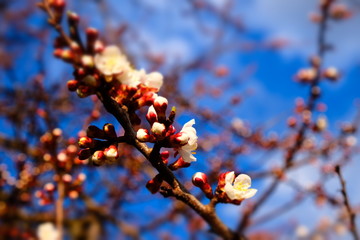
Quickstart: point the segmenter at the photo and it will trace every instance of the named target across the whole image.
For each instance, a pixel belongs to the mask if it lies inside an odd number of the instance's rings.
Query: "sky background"
[[[98,28],[111,44],[117,42],[116,36],[107,35],[106,29],[116,27],[123,22],[129,22],[129,28],[136,29],[136,35],[129,34],[125,36],[127,42],[131,43],[136,37],[136,44],[127,44],[127,51],[136,56],[141,56],[142,51],[149,51],[154,54],[159,54],[165,56],[165,65],[160,69],[165,74],[174,67],[188,62],[201,56],[206,56],[214,45],[214,36],[219,28],[224,30],[220,38],[216,40],[222,46],[237,46],[235,51],[227,51],[213,59],[215,65],[226,65],[231,69],[228,79],[235,79],[245,71],[254,69],[253,73],[229,90],[219,99],[202,98],[194,99],[194,89],[187,87],[203,76],[209,85],[220,87],[222,83],[206,70],[202,69],[188,72],[181,77],[181,89],[184,95],[194,101],[196,105],[219,110],[227,104],[230,97],[247,91],[252,91],[238,108],[234,109],[233,117],[241,118],[255,126],[261,125],[266,118],[270,123],[267,132],[275,131],[281,135],[288,130],[285,126],[287,117],[292,114],[295,98],[302,97],[307,98],[308,88],[292,81],[298,69],[308,67],[308,59],[316,50],[316,42],[317,26],[309,20],[309,14],[316,11],[317,1],[311,0],[238,0],[225,14],[241,21],[244,29],[240,30],[226,24],[209,12],[200,10],[194,14],[190,1],[172,0],[132,0],[125,1],[107,0],[109,8],[100,8],[92,1],[69,1],[69,7],[79,14],[84,20],[84,24]],[[330,22],[326,37],[329,43],[334,44],[334,49],[326,55],[324,66],[337,66],[343,76],[337,83],[321,82],[323,93],[321,100],[328,105],[326,116],[329,121],[329,129],[337,134],[341,121],[352,121],[356,113],[356,105],[360,96],[360,14],[360,3],[356,0],[342,1],[350,6],[355,15],[347,21]],[[318,208],[310,197],[299,207],[288,212],[278,219],[260,227],[283,232],[284,239],[294,235],[293,226],[304,225],[311,229],[324,217],[334,218],[336,211],[326,206]],[[352,163],[343,169],[352,204],[359,205],[360,197],[358,170],[360,166],[360,157],[355,156]],[[45,63],[55,82],[72,75],[69,66],[52,57],[52,46],[48,42]],[[290,172],[289,176],[305,187],[311,186],[319,177],[317,168],[307,166]],[[218,206],[217,210],[221,218],[234,228],[242,207],[224,204]],[[267,203],[266,209],[270,209],[291,198],[295,192],[283,183],[274,195]],[[273,153],[263,168],[276,165],[282,159],[282,153]],[[226,8],[228,0],[209,0],[210,5],[220,11]],[[44,15],[40,12],[27,20],[35,27],[44,27],[40,22]],[[265,45],[278,40],[287,42],[282,49],[271,49]],[[136,60],[137,68],[146,68],[150,66],[145,59],[140,57]],[[198,117],[186,112],[178,121],[183,124],[193,117],[198,121]],[[328,189],[339,189],[339,182],[335,179],[326,185]],[[254,181],[254,187],[261,191],[269,182]],[[18,64],[22,65],[30,56],[30,52],[22,55]],[[160,196],[148,202],[155,205]],[[284,224],[290,228],[283,228],[285,219],[291,219]],[[349,234],[342,239],[351,239]],[[189,176],[196,170],[190,170]],[[26,68],[22,71],[33,71]],[[253,159],[259,157],[254,154]]]

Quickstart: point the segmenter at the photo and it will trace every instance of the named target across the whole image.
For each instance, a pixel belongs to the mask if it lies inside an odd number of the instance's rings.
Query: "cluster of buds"
[[[250,188],[251,184],[251,180],[249,176],[245,174],[240,174],[235,178],[234,172],[227,172],[223,173],[219,176],[218,185],[215,192],[215,196],[218,202],[227,203],[232,203],[238,205],[244,200],[252,197],[256,194],[257,190]],[[208,181],[207,175],[201,172],[198,172],[193,175],[192,181],[195,186],[200,188],[203,191],[207,198],[212,199],[214,195],[213,191]]]
[[[119,156],[117,142],[117,135],[115,129],[113,125],[108,123],[103,126],[103,129],[99,129],[97,126],[90,125],[87,130],[87,136],[80,137],[78,143],[80,148],[83,148],[79,151],[78,156],[80,160],[84,160],[88,159],[92,161],[93,164],[98,166],[107,163],[112,163],[116,161]]]
[[[61,180],[60,178],[59,180],[59,175],[55,175],[54,177],[55,183],[49,182],[45,184],[42,190],[39,190],[35,192],[35,196],[39,199],[39,204],[43,206],[44,205],[52,204],[53,203],[55,198],[54,195],[56,191],[56,183],[60,180],[65,184],[65,196],[66,196],[72,199],[77,199],[82,191],[84,181],[86,180],[86,176],[84,173],[80,173],[74,178],[69,174],[65,174],[61,175]]]
[[[193,151],[197,149],[197,137],[195,128],[192,126],[195,124],[195,120],[191,120],[184,125],[180,132],[176,133],[176,128],[172,125],[175,117],[175,108],[172,109],[168,118],[166,115],[166,111],[168,104],[168,102],[166,98],[158,96],[154,101],[153,105],[149,107],[146,118],[151,127],[150,131],[142,128],[137,131],[137,139],[142,142],[161,142],[163,147],[172,148],[175,150],[175,156],[180,153],[180,158],[168,167],[172,170],[177,170],[177,169],[189,166],[191,162],[196,161],[196,159],[193,155]]]

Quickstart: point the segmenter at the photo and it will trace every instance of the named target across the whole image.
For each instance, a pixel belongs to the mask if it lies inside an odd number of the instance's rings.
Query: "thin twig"
[[[338,164],[335,168],[335,172],[336,172],[339,178],[341,185],[341,192],[343,196],[344,200],[344,204],[346,208],[349,215],[350,225],[350,230],[355,240],[359,240],[359,234],[356,227],[356,216],[349,202],[349,198],[346,189],[346,183],[342,175],[341,170],[341,168]]]

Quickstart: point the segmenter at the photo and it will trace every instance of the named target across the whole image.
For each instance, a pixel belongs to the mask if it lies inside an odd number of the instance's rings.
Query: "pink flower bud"
[[[93,147],[94,144],[93,139],[92,139],[88,137],[81,137],[78,142],[80,148],[89,148]]]
[[[72,176],[69,174],[65,174],[62,176],[62,180],[66,183],[70,183],[72,180]]]
[[[84,182],[86,179],[86,174],[82,173],[80,173],[77,177],[78,180],[82,182]]]
[[[154,109],[155,109],[159,119],[161,122],[165,121],[165,115],[168,104],[168,100],[166,98],[159,96],[155,98],[153,103]]]
[[[150,138],[150,137],[149,133],[147,129],[142,129],[142,128],[138,130],[136,136],[139,141],[144,142],[148,142]]]
[[[185,168],[190,166],[190,163],[189,162],[185,162],[181,156],[180,158],[170,165],[169,164],[169,169],[173,171],[177,170],[181,168]]]
[[[112,139],[117,138],[117,135],[115,129],[113,125],[109,123],[108,123],[103,126],[103,130],[108,138]]]
[[[79,22],[80,19],[78,15],[74,12],[68,11],[67,14],[67,16],[69,20],[70,21],[76,23],[74,22]]]
[[[55,189],[55,185],[52,183],[46,183],[44,187],[44,190],[48,192],[53,192]]]
[[[75,190],[71,190],[71,192],[70,190],[68,194],[69,198],[73,199],[77,199],[79,196],[79,192]]]
[[[57,156],[57,160],[60,162],[66,162],[68,158],[65,152],[60,152]]]
[[[81,58],[81,62],[82,66],[84,66],[86,68],[92,68],[94,65],[94,61],[92,56],[90,55],[82,55]]]
[[[151,125],[153,125],[154,122],[157,122],[158,118],[157,119],[157,114],[155,110],[154,106],[150,106],[148,110],[148,112],[146,116],[146,118],[150,124]]]
[[[112,162],[116,160],[119,156],[118,150],[117,146],[113,145],[110,145],[110,146],[103,151],[103,152],[106,157],[106,159]]]
[[[337,69],[333,67],[331,67],[324,70],[323,75],[326,79],[327,78],[332,81],[335,81],[339,79],[340,75]]]
[[[105,162],[106,158],[106,157],[103,151],[97,151],[95,152],[94,152],[91,159],[93,163],[93,164],[97,165],[101,165]]]
[[[148,181],[146,185],[146,188],[153,194],[154,194],[159,191],[161,185],[163,181],[160,175],[158,175],[160,174],[156,175],[153,179]]]
[[[158,122],[154,122],[151,129],[152,133],[154,133],[158,139],[159,138],[161,138],[157,140],[160,140],[164,137],[166,132],[166,128],[164,124]]]
[[[208,198],[212,198],[213,196],[212,188],[211,187],[208,182],[207,176],[203,173],[202,172],[198,172],[194,174],[192,180],[193,184],[198,187],[205,193]]]
[[[160,153],[160,157],[161,157],[163,163],[166,164],[168,163],[168,159],[170,155],[170,152],[168,151],[164,151]]]

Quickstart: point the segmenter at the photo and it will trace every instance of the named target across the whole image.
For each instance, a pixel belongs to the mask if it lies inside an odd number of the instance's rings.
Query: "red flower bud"
[[[160,174],[156,175],[153,179],[148,181],[146,185],[146,188],[153,194],[154,194],[159,191],[161,185],[163,181],[160,175],[158,175]]]
[[[190,166],[190,163],[183,161],[182,157],[180,157],[180,158],[170,165],[169,164],[169,169],[173,171],[177,170],[181,168],[185,168]]]

